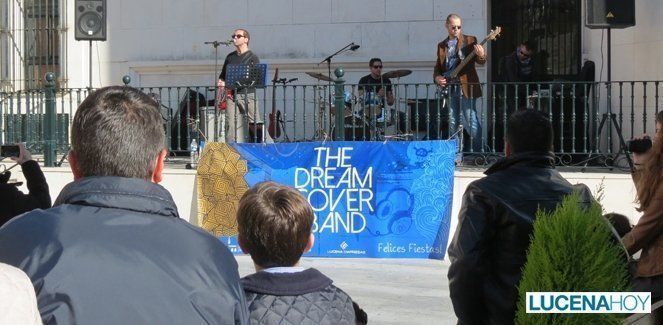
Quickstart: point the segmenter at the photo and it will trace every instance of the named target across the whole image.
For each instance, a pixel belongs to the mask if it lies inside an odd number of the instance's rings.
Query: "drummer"
[[[391,107],[394,103],[394,99],[391,82],[388,78],[383,78],[382,73],[383,64],[381,58],[372,58],[369,62],[370,71],[371,73],[361,78],[358,83],[359,96],[365,99],[364,104],[380,105],[385,102],[385,88],[386,90],[386,104]],[[378,98],[374,98],[376,93]]]

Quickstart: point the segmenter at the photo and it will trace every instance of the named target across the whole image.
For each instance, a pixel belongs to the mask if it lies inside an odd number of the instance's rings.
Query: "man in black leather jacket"
[[[509,120],[506,144],[506,158],[497,162],[484,173],[488,176],[471,183],[464,194],[457,227],[448,251],[451,264],[448,274],[450,293],[455,312],[460,324],[512,324],[514,320],[518,295],[517,286],[521,277],[521,270],[526,261],[526,251],[529,245],[537,210],[551,211],[568,195],[575,191],[580,191],[582,199],[589,204],[593,199],[586,185],[573,185],[563,178],[554,168],[554,157],[551,151],[553,137],[551,124],[546,115],[534,110],[525,110],[514,113]]]

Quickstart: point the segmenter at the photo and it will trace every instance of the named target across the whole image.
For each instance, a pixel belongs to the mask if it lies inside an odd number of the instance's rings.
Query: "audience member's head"
[[[240,246],[245,253],[249,253],[258,269],[274,267],[288,267],[296,265],[304,252],[310,250],[314,239],[311,231],[314,220],[314,215],[311,206],[301,194],[293,188],[272,182],[264,182],[256,185],[244,194],[240,201],[237,213],[238,227],[238,239]]]
[[[159,183],[164,159],[167,152],[164,148],[164,131],[157,103],[147,95],[134,88],[125,86],[112,86],[96,90],[81,103],[76,112],[72,126],[72,146],[69,159],[75,179],[93,176],[113,176],[144,179]]]
[[[539,111],[531,109],[517,111],[509,118],[507,126],[506,139],[506,155],[525,152],[547,152],[553,150],[553,134],[552,125],[547,115]]]
[[[615,230],[616,230],[620,237],[624,237],[627,233],[631,231],[632,227],[631,223],[627,217],[621,214],[617,213],[609,213],[604,216],[609,221]]]

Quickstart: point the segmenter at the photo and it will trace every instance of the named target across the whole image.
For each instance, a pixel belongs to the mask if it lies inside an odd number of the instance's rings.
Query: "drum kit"
[[[373,141],[381,141],[388,138],[401,138],[400,133],[405,130],[396,129],[397,136],[385,136],[385,129],[395,123],[394,119],[389,109],[385,108],[385,104],[382,98],[374,92],[360,92],[359,97],[346,89],[343,96],[344,100],[343,116],[344,122],[343,129],[346,141],[362,140]],[[324,99],[324,86],[319,86],[315,88],[317,95],[319,114],[316,123],[315,139],[319,140],[328,138],[329,134],[326,132],[325,123],[327,117],[329,120],[329,127],[333,135],[336,129],[334,121],[337,110],[333,104]],[[390,79],[395,78],[399,79],[412,73],[411,70],[402,69],[388,72],[382,75],[382,79]],[[333,79],[326,75],[315,72],[306,72],[306,74],[321,82],[333,82]]]

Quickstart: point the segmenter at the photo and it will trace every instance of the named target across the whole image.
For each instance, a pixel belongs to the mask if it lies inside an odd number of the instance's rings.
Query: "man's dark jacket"
[[[534,82],[539,81],[540,73],[533,58],[529,59],[529,63],[525,64],[520,62],[516,52],[514,52],[509,55],[502,58],[502,62],[499,63],[501,70],[502,68],[500,81],[511,82]],[[529,66],[531,69],[528,75],[521,73],[520,66]],[[529,87],[534,90],[536,89],[536,85],[530,85]],[[519,88],[525,89],[526,85],[520,85]]]
[[[70,183],[64,188],[51,209],[29,212],[10,221],[0,231],[0,261],[21,268],[31,279],[35,288],[40,311],[44,324],[248,324],[248,317],[244,295],[240,285],[236,261],[227,248],[215,237],[179,218],[176,207],[169,193],[160,185],[138,179],[114,177],[89,177]]]
[[[7,184],[7,180],[0,181],[0,227],[12,218],[20,214],[36,209],[48,209],[51,205],[51,199],[48,186],[44,175],[37,162],[33,160],[29,160],[21,165],[22,172],[26,180],[26,185],[29,191],[28,195],[23,193],[13,184]],[[3,176],[9,177],[9,170]]]
[[[464,195],[457,228],[448,250],[451,263],[448,274],[450,293],[455,312],[461,324],[512,324],[514,320],[518,295],[517,286],[521,278],[521,270],[526,261],[526,251],[529,245],[537,210],[553,211],[564,197],[578,190],[581,194],[581,200],[589,205],[593,201],[590,190],[584,185],[572,185],[554,169],[552,154],[531,152],[513,155],[497,162],[486,171],[487,176],[470,183]]]
[[[332,280],[325,276],[317,270],[312,268],[300,272],[292,273],[270,273],[262,271],[245,277],[241,280],[245,291],[250,313],[251,324],[355,324],[356,320],[352,299],[344,292],[332,284]]]

